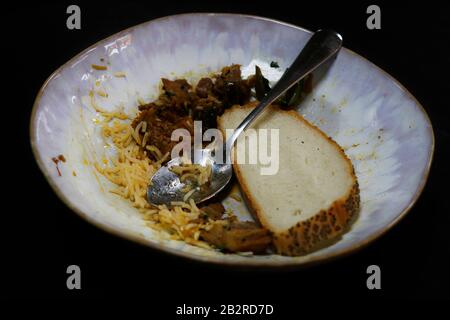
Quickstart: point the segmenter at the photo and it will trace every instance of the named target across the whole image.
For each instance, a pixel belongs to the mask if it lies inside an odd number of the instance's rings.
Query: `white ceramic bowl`
[[[90,222],[115,234],[173,254],[204,261],[223,264],[257,266],[293,266],[309,264],[355,251],[383,234],[405,215],[417,199],[426,181],[433,155],[434,139],[431,123],[424,110],[411,94],[390,76],[362,57],[344,48],[321,82],[315,85],[313,92],[302,104],[299,111],[339,143],[353,162],[361,188],[361,213],[349,231],[336,244],[302,257],[286,257],[275,255],[247,257],[210,251],[172,240],[163,240],[153,230],[146,226],[139,213],[126,201],[109,192],[111,185],[95,172],[91,164],[94,158],[99,158],[106,152],[96,124],[92,120],[96,116],[87,100],[88,93],[98,78],[110,96],[98,102],[104,109],[112,109],[121,104],[129,111],[136,108],[138,97],[149,101],[157,96],[160,77],[183,76],[194,81],[202,75],[234,63],[242,64],[244,73],[252,72],[256,62],[274,82],[295,57],[312,33],[292,25],[259,17],[229,14],[185,14],[157,19],[126,30],[97,43],[76,56],[54,72],[44,84],[36,99],[31,120],[31,142],[37,162],[54,190],[71,209]],[[251,219],[244,204],[229,198],[223,202],[243,218]],[[51,158],[63,153],[67,161],[59,164],[60,177]],[[90,65],[108,63],[108,71],[95,70]],[[269,67],[270,61],[277,61],[281,68],[277,70]],[[113,72],[125,72],[126,78],[112,77]]]

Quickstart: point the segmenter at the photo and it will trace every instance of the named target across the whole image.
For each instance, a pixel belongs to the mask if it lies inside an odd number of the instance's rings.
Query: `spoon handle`
[[[342,45],[342,36],[335,32],[330,30],[319,30],[313,34],[293,63],[286,71],[275,85],[261,101],[256,108],[252,110],[237,128],[228,141],[227,146],[231,149],[239,136],[260,114],[264,108],[272,103],[277,99],[285,92],[299,81],[335,55],[340,49]]]

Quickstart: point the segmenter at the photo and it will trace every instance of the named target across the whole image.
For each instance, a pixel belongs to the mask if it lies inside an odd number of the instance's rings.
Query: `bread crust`
[[[251,212],[260,223],[264,227],[272,232],[274,246],[278,254],[289,256],[297,256],[304,255],[311,252],[331,244],[340,239],[342,235],[347,231],[358,214],[360,207],[360,203],[359,186],[351,160],[347,156],[344,151],[336,142],[317,127],[306,120],[297,112],[293,110],[286,111],[274,106],[270,106],[274,112],[285,112],[289,114],[321,134],[324,138],[328,140],[346,160],[348,167],[349,173],[353,179],[353,183],[347,194],[333,202],[329,208],[320,211],[307,220],[300,222],[288,229],[280,232],[272,230],[270,225],[264,216],[263,209],[253,197],[238,165],[233,165],[233,169],[237,177],[245,200]],[[234,106],[225,112],[231,112],[236,108],[252,109],[255,105],[254,102],[244,106]],[[224,129],[219,116],[218,121],[218,126],[224,133]]]

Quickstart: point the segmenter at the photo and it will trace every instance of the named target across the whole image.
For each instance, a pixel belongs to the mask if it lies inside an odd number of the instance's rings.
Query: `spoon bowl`
[[[187,184],[180,181],[180,177],[170,170],[173,166],[182,165],[182,157],[178,157],[169,161],[166,165],[161,167],[153,176],[147,192],[147,197],[150,203],[155,205],[170,204],[174,202],[186,201],[185,197],[187,193],[183,190]],[[195,192],[188,198],[194,200],[195,203],[199,203],[209,199],[221,191],[229,182],[232,176],[232,166],[230,162],[220,163],[214,160],[210,149],[203,149],[199,152],[201,157],[195,162],[204,166],[211,165],[211,177],[209,182],[201,187],[197,187]]]

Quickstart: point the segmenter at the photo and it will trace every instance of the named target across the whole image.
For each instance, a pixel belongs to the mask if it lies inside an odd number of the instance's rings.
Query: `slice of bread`
[[[236,162],[236,150],[243,150],[235,147],[233,151],[233,168],[249,207],[262,226],[272,232],[274,245],[278,254],[293,256],[303,255],[336,241],[348,228],[359,210],[359,188],[352,164],[340,146],[319,129],[307,121],[295,111],[286,111],[271,105],[263,113],[250,127],[256,129],[279,129],[279,169],[275,175],[262,175],[260,170],[262,166],[258,159],[258,164],[240,164]],[[256,104],[251,103],[245,106],[234,106],[218,118],[218,126],[225,135],[225,129],[235,129]],[[245,150],[246,159],[249,159],[248,150]],[[238,144],[247,140],[239,138]]]

